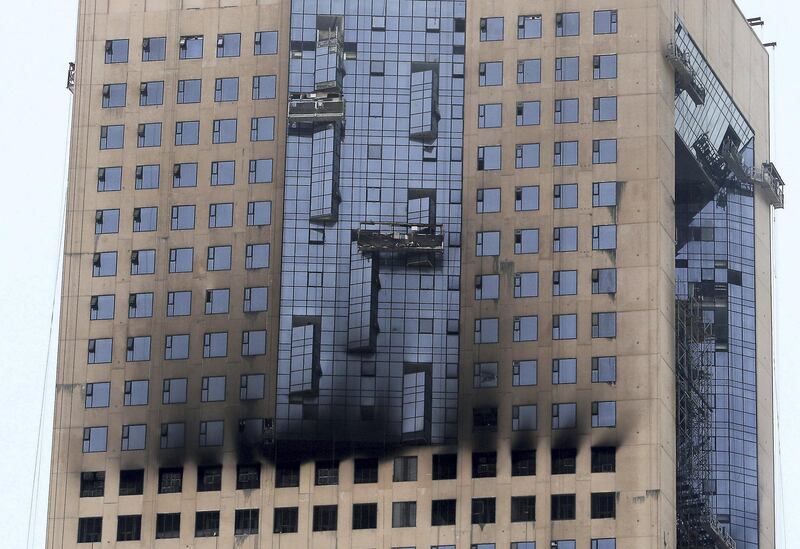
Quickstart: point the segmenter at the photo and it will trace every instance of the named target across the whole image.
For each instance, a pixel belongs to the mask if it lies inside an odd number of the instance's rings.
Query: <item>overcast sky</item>
[[[73,60],[77,0],[13,0],[5,2],[0,24],[5,50],[0,59],[0,122],[0,152],[2,204],[0,223],[0,371],[3,377],[0,387],[0,469],[6,477],[0,503],[0,545],[11,548],[25,548],[43,388],[45,396],[42,463],[33,547],[44,547],[54,371],[45,374],[53,295],[60,258],[62,204],[70,96],[65,87],[68,61]],[[775,216],[777,350],[777,394],[781,423],[781,443],[785,466],[782,472],[783,490],[776,490],[777,509],[800,509],[800,467],[796,466],[800,452],[800,370],[792,361],[800,355],[800,337],[791,331],[799,325],[793,310],[800,302],[800,259],[796,242],[800,235],[800,193],[794,191],[800,183],[800,164],[794,164],[800,120],[800,74],[796,64],[800,58],[799,3],[792,0],[739,0],[747,17],[762,16],[767,26],[759,32],[765,42],[779,42],[772,55],[773,93],[773,158],[787,183],[787,208]],[[788,549],[781,539],[800,540],[800,520],[784,524],[779,515],[777,528],[778,548]],[[55,332],[51,356],[55,352]]]

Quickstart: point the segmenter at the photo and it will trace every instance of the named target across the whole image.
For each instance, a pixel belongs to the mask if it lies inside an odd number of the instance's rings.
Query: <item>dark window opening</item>
[[[210,466],[202,466],[198,467],[197,492],[214,491],[221,491],[221,481],[222,467],[219,465],[212,465]]]
[[[180,537],[180,513],[158,513],[156,517],[156,531],[155,535],[156,539],[172,539]]]
[[[282,533],[296,533],[298,530],[298,507],[289,507],[287,508],[275,508],[274,513],[274,518],[273,533],[281,534]]]
[[[615,472],[616,458],[616,447],[593,447],[591,450],[591,473],[610,473]]]
[[[354,484],[378,483],[378,462],[377,458],[362,458],[354,460]]]
[[[354,530],[363,529],[375,529],[377,526],[377,503],[361,503],[359,504],[353,504],[353,515],[352,519],[353,523],[352,527]]]
[[[456,525],[456,499],[450,499],[448,500],[432,500],[431,517],[431,525],[435,526]]]
[[[237,481],[236,490],[243,490],[260,489],[260,478],[261,468],[260,464],[239,464],[237,467]]]
[[[574,520],[576,512],[576,501],[575,494],[551,495],[551,520]]]
[[[144,469],[139,469],[137,470],[120,470],[119,496],[137,495],[141,495],[143,492]]]
[[[121,515],[117,517],[117,541],[133,541],[140,540],[141,536],[141,515]]]
[[[536,450],[516,450],[512,452],[512,476],[533,476],[536,472]]]
[[[472,456],[472,474],[473,478],[488,478],[496,476],[496,464],[497,456],[496,452],[475,452]]]
[[[98,471],[96,472],[82,472],[81,474],[80,497],[103,497],[104,493],[105,477],[105,471]]]
[[[276,475],[275,479],[276,488],[298,487],[299,483],[300,467],[299,463],[278,463],[276,466]]]
[[[326,505],[324,506],[314,506],[313,511],[313,531],[335,531],[337,528],[337,521],[338,509],[336,505]]]
[[[457,454],[433,454],[432,473],[432,480],[442,480],[457,479]]]
[[[238,536],[245,535],[258,534],[259,530],[259,509],[237,509],[235,512],[235,530],[234,534]]]
[[[552,474],[576,474],[576,463],[577,449],[553,449],[551,453],[552,461]]]
[[[330,485],[337,485],[339,482],[339,461],[318,461],[315,465],[315,485],[319,486]]]
[[[159,478],[158,493],[180,493],[182,490],[182,482],[183,468],[178,467],[176,468],[163,468],[159,470]]]
[[[472,498],[471,507],[472,524],[491,524],[496,522],[496,502],[495,498]]]
[[[612,492],[607,493],[591,493],[591,519],[599,519],[616,518],[616,494]]]
[[[195,537],[215,537],[219,535],[219,511],[202,511],[196,512],[195,525]]]
[[[102,517],[84,517],[78,519],[78,526],[77,543],[93,543],[100,542],[102,533]]]
[[[523,496],[519,497],[511,497],[511,522],[531,522],[535,521],[535,496]]]

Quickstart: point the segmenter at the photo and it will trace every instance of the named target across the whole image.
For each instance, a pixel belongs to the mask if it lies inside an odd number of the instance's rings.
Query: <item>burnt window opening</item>
[[[236,490],[247,490],[260,489],[261,469],[260,464],[237,464],[237,477]]]
[[[472,455],[472,478],[487,478],[496,477],[496,468],[497,456],[496,452],[474,452]]]
[[[319,486],[332,485],[338,485],[339,481],[339,460],[333,460],[331,461],[317,461],[315,464],[315,485]]]
[[[449,480],[457,478],[457,454],[434,454],[432,457],[432,480]]]
[[[354,460],[354,484],[361,484],[378,483],[378,458],[360,458]]]
[[[512,464],[512,476],[532,476],[536,474],[536,450],[513,450],[511,456]]]
[[[279,463],[276,465],[275,476],[275,487],[280,488],[299,487],[300,469],[300,464],[295,462],[287,463]]]
[[[573,448],[569,448],[567,449],[554,449],[551,451],[552,467],[552,475],[565,474],[576,474],[576,466],[577,450]]]
[[[615,472],[616,466],[616,447],[593,447],[591,450],[591,473],[611,473]]]
[[[456,525],[456,506],[457,504],[455,499],[450,499],[446,500],[433,500],[431,510],[431,526],[437,526]]]
[[[495,431],[497,427],[497,408],[493,407],[479,407],[477,408],[473,408],[473,431]]]
[[[175,467],[173,468],[161,468],[159,472],[158,494],[171,493],[179,493],[182,491],[183,467]]]
[[[221,491],[222,465],[210,465],[208,466],[200,466],[197,470],[197,492],[216,491]]]
[[[141,495],[143,492],[144,469],[138,469],[134,470],[120,470],[119,493],[120,496],[136,495]]]

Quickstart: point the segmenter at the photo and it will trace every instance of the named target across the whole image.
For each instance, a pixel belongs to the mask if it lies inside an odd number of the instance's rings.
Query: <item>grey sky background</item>
[[[60,264],[62,204],[65,184],[65,160],[71,96],[65,89],[68,62],[73,60],[78,0],[5,0],[0,25],[5,48],[0,58],[0,185],[2,192],[0,227],[0,448],[0,467],[5,477],[0,499],[0,547],[25,548],[32,490],[42,394],[45,398],[39,476],[38,504],[33,509],[35,516],[31,548],[44,546],[58,314],[53,325],[50,371],[46,371],[48,346],[54,290],[60,291],[56,277]],[[772,54],[773,159],[787,182],[787,209],[777,212],[774,233],[777,372],[776,389],[780,426],[780,448],[784,466],[776,465],[777,546],[782,549],[799,546],[800,522],[790,520],[800,508],[800,467],[796,466],[800,452],[800,371],[793,362],[800,354],[800,337],[794,332],[799,324],[793,307],[800,306],[800,258],[796,248],[800,230],[800,164],[796,163],[797,130],[800,126],[800,73],[796,66],[800,58],[799,3],[792,0],[738,0],[747,17],[762,16],[767,25],[758,32],[764,42],[779,42]]]

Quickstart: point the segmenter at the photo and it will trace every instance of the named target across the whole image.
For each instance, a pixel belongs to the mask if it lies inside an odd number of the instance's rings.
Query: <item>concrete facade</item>
[[[338,461],[338,484],[318,486],[313,452],[300,456],[299,485],[277,489],[274,448],[254,450],[241,444],[236,431],[242,418],[275,418],[285,152],[290,53],[291,0],[81,0],[79,20],[48,529],[48,548],[93,546],[78,541],[79,517],[103,517],[99,543],[107,546],[174,547],[243,547],[527,549],[549,547],[591,549],[676,547],[675,260],[675,75],[663,57],[679,16],[755,132],[756,163],[769,161],[768,57],[732,0],[565,0],[549,3],[467,1],[465,22],[458,395],[458,443],[450,445],[401,446],[381,455],[354,450],[329,456]],[[772,391],[771,206],[756,192],[756,263],[758,414],[758,541],[746,548],[774,548]],[[241,400],[237,394],[241,375],[265,374],[263,399]],[[222,465],[220,490],[196,491],[197,466]],[[336,531],[313,531],[314,506],[339,506]],[[179,538],[156,539],[156,514],[181,513]],[[192,291],[190,316],[166,317],[168,292]],[[127,318],[129,294],[153,292],[152,317]],[[166,336],[189,334],[189,359],[164,361]],[[122,426],[147,425],[145,449],[121,451]],[[375,527],[353,530],[352,509],[358,503],[378,503]],[[433,455],[457,454],[457,478],[433,480]],[[200,422],[225,421],[222,446],[199,446]],[[455,525],[431,526],[432,501],[455,500]],[[195,537],[195,512],[219,511],[218,536]],[[116,295],[113,320],[89,320],[92,296]],[[266,353],[242,357],[242,332],[267,330]],[[186,403],[162,404],[164,379],[187,378]],[[355,458],[379,457],[377,483],[355,483]],[[184,467],[180,493],[159,493],[159,468]],[[125,125],[124,148],[99,151],[101,126]],[[133,209],[158,206],[156,231],[132,232]],[[89,340],[113,338],[111,362],[87,365]],[[86,384],[110,382],[110,402],[103,408],[86,408]],[[175,122],[199,120],[199,144],[175,146]],[[161,121],[161,147],[137,148],[137,126]],[[163,105],[139,106],[139,83],[164,81]],[[212,161],[235,161],[235,184],[210,186]],[[121,190],[97,192],[97,169],[122,166]],[[214,120],[238,119],[236,143],[212,144]],[[147,405],[125,406],[125,381],[149,380]],[[196,204],[193,230],[171,230],[171,207]],[[130,253],[155,249],[155,273],[131,275]],[[197,186],[173,188],[173,165],[197,162]],[[230,270],[208,271],[207,247],[232,246]],[[535,450],[535,475],[512,475],[512,451]],[[297,508],[297,532],[274,533],[274,508]],[[150,335],[150,360],[126,361],[127,338]],[[127,83],[125,108],[102,108],[104,84]],[[158,189],[135,189],[136,166],[160,164]],[[170,249],[194,248],[192,272],[169,273]],[[243,312],[245,288],[268,287],[267,311]],[[121,470],[144,470],[140,495],[118,495]],[[81,497],[81,472],[106,472],[102,496]],[[258,509],[258,533],[234,535],[236,510]],[[216,39],[222,33],[241,33],[241,55],[217,58]],[[200,103],[176,104],[179,80],[202,79]],[[185,423],[185,445],[160,449],[162,424]],[[237,489],[237,464],[259,463],[259,489]],[[117,516],[142,515],[138,540],[118,541]],[[541,15],[541,38],[517,39],[517,22],[520,15]],[[246,269],[245,246],[269,243],[269,267]],[[215,79],[238,76],[238,101],[215,102]],[[477,170],[477,148],[501,145],[501,169]],[[592,472],[592,448],[615,448],[615,472]],[[203,59],[179,59],[180,37],[204,35]],[[142,39],[166,36],[165,60],[142,62]],[[617,181],[615,206],[593,206],[593,183]],[[119,209],[119,232],[95,235],[96,211]],[[274,99],[251,100],[252,77],[277,76]],[[208,228],[210,205],[233,203],[232,227]],[[230,289],[227,313],[203,314],[209,289]],[[224,401],[202,402],[203,378],[226,376]],[[108,426],[105,451],[84,452],[85,427]],[[500,232],[500,254],[489,257],[476,255],[478,232]],[[578,98],[579,121],[555,124],[554,102]],[[502,61],[502,86],[479,86],[479,64]],[[551,450],[576,450],[574,473],[553,474]],[[580,12],[580,35],[556,37],[557,14]],[[204,334],[228,332],[225,357],[204,357]],[[255,159],[272,159],[272,182],[250,184],[248,165]],[[496,475],[473,479],[475,452],[496,453]],[[415,502],[415,527],[393,527],[394,502]],[[116,276],[92,277],[95,254],[116,251]],[[274,139],[251,142],[251,118],[274,117]],[[555,81],[556,59],[579,57],[579,80]],[[518,60],[540,59],[540,82],[517,84]],[[555,143],[578,142],[578,164],[554,166]],[[393,459],[416,456],[415,481],[393,481]],[[615,518],[592,518],[592,494],[613,494]],[[614,380],[592,382],[592,359],[616,357]],[[278,31],[276,54],[254,55],[254,35],[263,31]],[[106,40],[128,39],[127,63],[105,63]],[[478,128],[481,105],[502,104],[502,127]],[[554,520],[553,495],[575,495],[574,519]],[[594,12],[615,9],[617,32],[593,34]],[[517,102],[539,101],[539,124],[517,125]],[[616,269],[615,292],[592,292],[595,269]],[[512,520],[512,500],[535,496],[535,520]],[[475,320],[497,319],[497,343],[476,343]],[[554,251],[554,229],[577,227],[575,251]],[[536,296],[515,297],[515,274],[538,273]],[[480,41],[482,19],[504,17],[502,41]],[[474,523],[475,498],[495,498],[496,521]],[[539,144],[537,167],[517,168],[515,150],[522,144]],[[577,291],[554,296],[554,272],[576,271]],[[476,300],[476,276],[498,275],[498,296]],[[593,78],[595,55],[616,55],[616,77]],[[576,337],[553,338],[555,315],[576,315]],[[248,225],[248,203],[270,201],[269,225]],[[554,404],[575,404],[575,426],[554,429]],[[616,98],[615,120],[594,121],[593,104],[597,98]],[[593,145],[598,140],[616,141],[616,162],[593,162]],[[577,184],[577,205],[555,208],[555,186]],[[538,229],[535,252],[515,251],[515,230]],[[575,359],[575,378],[553,383],[553,359]],[[478,191],[499,189],[500,210],[479,214]],[[518,187],[537,187],[537,208],[524,211],[515,208]],[[593,335],[593,317],[599,313],[615,313],[613,336]],[[514,340],[515,320],[535,316],[536,333],[530,341]],[[594,403],[614,403],[614,424],[593,426]],[[536,361],[535,385],[514,382],[517,362]],[[593,247],[594,229],[615,226],[615,249]],[[476,429],[476,416],[494,409],[495,428]],[[476,364],[496,363],[496,380],[476,376]],[[521,417],[535,405],[533,429],[521,428]]]

